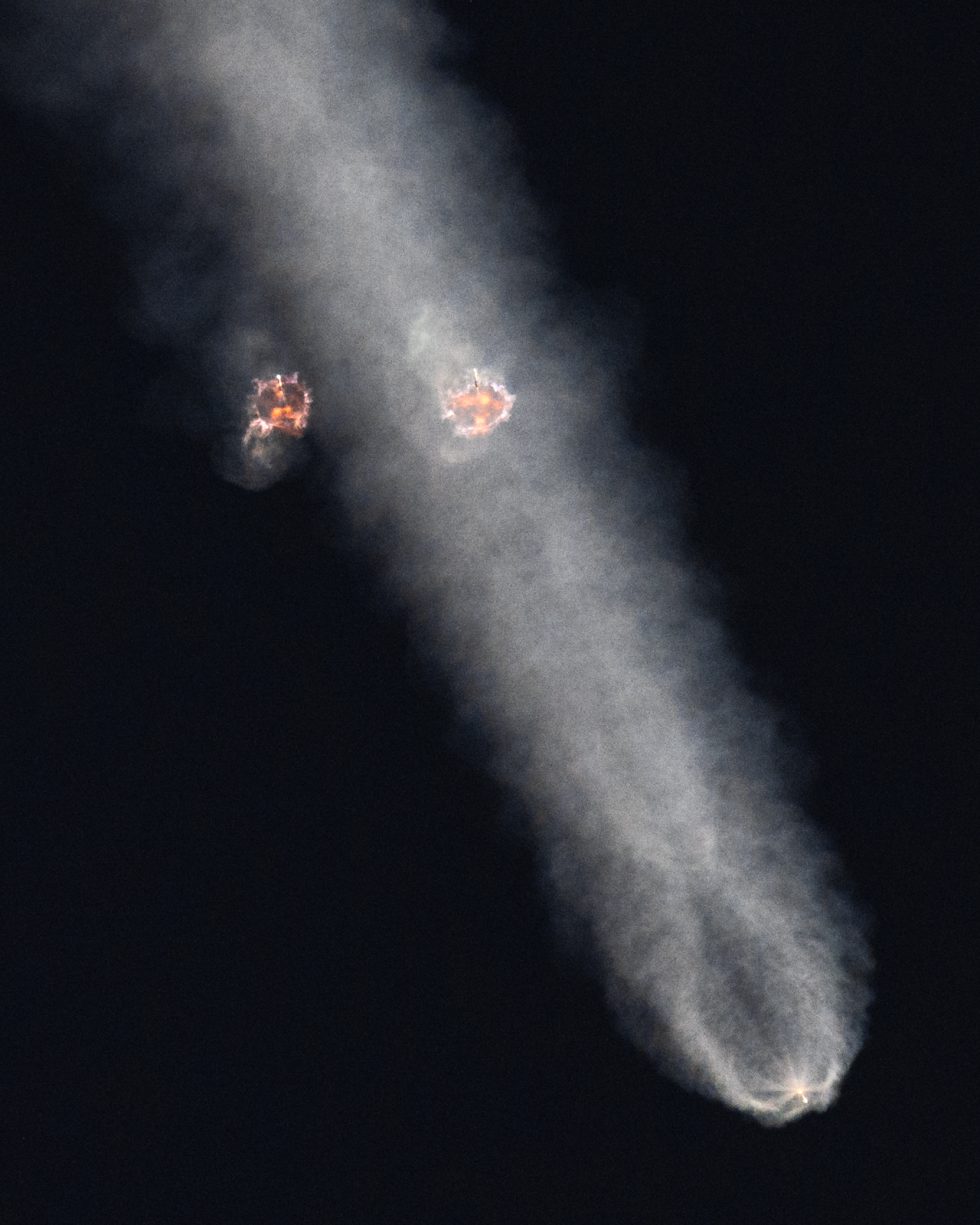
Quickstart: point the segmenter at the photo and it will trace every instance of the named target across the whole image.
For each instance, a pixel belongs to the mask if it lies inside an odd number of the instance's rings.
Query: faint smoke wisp
[[[771,718],[739,685],[718,627],[698,603],[651,465],[617,426],[609,348],[548,266],[539,221],[519,181],[501,124],[443,71],[453,46],[427,11],[399,0],[99,2],[65,0],[39,19],[30,75],[14,88],[83,141],[98,142],[111,173],[95,190],[133,224],[133,248],[147,292],[143,318],[218,370],[228,437],[241,438],[241,402],[254,377],[299,368],[314,390],[310,430],[337,467],[352,521],[384,552],[388,569],[468,708],[477,711],[498,749],[494,766],[533,811],[557,901],[587,930],[616,1012],[634,1041],[684,1082],[764,1121],[781,1122],[831,1103],[862,1039],[867,955],[853,911],[833,882],[833,862],[785,793]],[[441,417],[445,391],[477,368],[516,396],[512,417],[488,438],[456,439]],[[266,477],[243,469],[236,478],[260,485]]]

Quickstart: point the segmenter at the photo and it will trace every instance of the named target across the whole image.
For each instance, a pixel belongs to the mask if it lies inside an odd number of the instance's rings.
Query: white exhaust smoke
[[[612,407],[615,370],[595,326],[544,263],[538,222],[519,182],[498,122],[438,69],[448,47],[435,20],[408,2],[208,0],[107,4],[55,3],[16,58],[31,67],[17,89],[109,152],[114,173],[95,190],[129,217],[147,291],[146,313],[178,343],[207,354],[229,392],[227,469],[247,484],[272,480],[288,461],[288,447],[259,469],[241,447],[242,405],[254,378],[297,368],[313,389],[310,429],[336,464],[353,521],[383,548],[390,573],[456,685],[460,700],[485,723],[499,752],[495,767],[533,811],[558,900],[588,932],[614,1007],[634,1041],[684,1082],[766,1122],[781,1122],[830,1104],[862,1038],[868,957],[853,912],[833,883],[833,863],[784,792],[771,718],[738,684],[719,629],[699,605],[648,461],[623,436]],[[515,397],[510,418],[485,437],[457,437],[444,418],[447,391],[474,374]]]

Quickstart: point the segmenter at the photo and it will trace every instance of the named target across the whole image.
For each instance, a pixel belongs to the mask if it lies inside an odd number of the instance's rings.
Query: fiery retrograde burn
[[[469,438],[486,436],[509,417],[515,398],[502,383],[491,380],[482,380],[475,369],[472,378],[463,387],[451,389],[444,394],[442,416],[453,423],[454,434]]]
[[[254,390],[247,401],[247,409],[250,420],[244,440],[267,437],[276,430],[293,437],[302,437],[307,427],[312,400],[311,393],[297,373],[290,375],[278,374],[269,379],[253,379]]]

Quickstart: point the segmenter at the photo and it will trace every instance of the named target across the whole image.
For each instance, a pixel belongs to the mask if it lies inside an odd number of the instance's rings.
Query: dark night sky
[[[446,6],[464,34],[457,70],[509,115],[531,187],[552,220],[557,261],[587,296],[630,317],[641,340],[627,410],[633,432],[681,473],[692,553],[721,586],[725,621],[757,689],[781,707],[790,739],[813,763],[803,796],[812,819],[831,835],[873,923],[876,998],[868,1041],[831,1112],[771,1133],[662,1079],[616,1032],[596,983],[556,945],[532,847],[513,831],[512,802],[484,773],[480,742],[456,727],[449,690],[417,648],[349,532],[316,463],[260,496],[221,481],[203,439],[188,437],[167,415],[207,374],[133,328],[137,292],[122,230],[96,207],[91,156],[25,112],[4,111],[0,345],[9,403],[4,437],[6,808],[1,870],[0,1222],[27,1222],[520,1222],[603,1225],[655,1222],[956,1222],[976,1219],[977,710],[976,416],[977,268],[970,242],[976,216],[974,35],[926,8],[831,17],[782,5],[655,4],[633,19],[624,6],[551,0],[509,9],[480,1]]]

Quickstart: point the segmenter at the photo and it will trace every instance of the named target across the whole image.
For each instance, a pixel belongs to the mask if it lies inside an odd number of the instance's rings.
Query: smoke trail
[[[833,863],[783,792],[771,720],[739,687],[719,629],[699,606],[647,462],[618,430],[605,348],[542,260],[539,226],[516,177],[499,124],[437,69],[449,46],[434,20],[415,7],[350,0],[280,4],[194,0],[154,13],[125,6],[110,18],[85,2],[66,4],[42,31],[49,76],[30,82],[34,97],[84,131],[95,117],[103,124],[148,286],[147,312],[176,339],[220,363],[233,406],[260,366],[274,359],[309,376],[316,396],[312,429],[338,463],[351,518],[385,551],[389,571],[457,685],[460,700],[486,723],[498,748],[495,766],[533,809],[557,896],[587,930],[618,1014],[634,1040],[683,1081],[767,1122],[780,1122],[830,1104],[861,1040],[867,955],[851,910],[833,883]],[[517,398],[512,420],[488,439],[449,443],[439,395],[472,366],[498,373]]]

